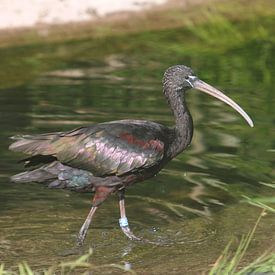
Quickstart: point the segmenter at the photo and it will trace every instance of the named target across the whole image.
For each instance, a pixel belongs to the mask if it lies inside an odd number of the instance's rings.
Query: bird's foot
[[[84,241],[86,237],[90,222],[90,220],[86,220],[82,226],[77,236],[76,243],[76,247],[82,247],[84,243]]]
[[[160,245],[160,243],[152,241],[146,239],[141,237],[137,237],[131,230],[128,223],[127,217],[122,217],[124,218],[120,218],[119,221],[120,226],[123,232],[130,240],[137,241],[141,242],[146,243],[157,245]]]
[[[123,226],[125,227],[121,227],[121,228],[123,232],[130,240],[137,241],[144,243],[146,243],[156,245],[163,245],[163,243],[161,242],[151,241],[145,238],[141,237],[137,237],[131,230],[129,226]]]
[[[123,232],[130,240],[140,241],[144,240],[142,238],[135,236],[131,230],[130,230],[129,226],[121,226],[121,228]]]
[[[82,247],[83,246],[86,235],[87,234],[80,234],[84,232],[79,232],[79,233],[76,240],[76,247]]]
[[[142,238],[135,236],[131,230],[129,226],[127,217],[126,216],[119,218],[119,224],[123,232],[130,240],[141,241],[142,241]]]

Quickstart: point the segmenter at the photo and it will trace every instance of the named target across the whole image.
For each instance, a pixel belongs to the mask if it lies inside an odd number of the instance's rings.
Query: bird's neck
[[[193,125],[192,118],[186,105],[185,100],[185,94],[181,92],[179,93],[172,93],[168,93],[173,96],[167,97],[169,104],[174,115],[175,121],[175,125],[172,129],[172,133],[170,147],[168,151],[168,155],[173,158],[184,150],[190,143],[192,138],[193,132]]]

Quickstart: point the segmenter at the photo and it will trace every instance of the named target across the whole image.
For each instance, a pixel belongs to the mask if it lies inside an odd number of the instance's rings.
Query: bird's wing
[[[164,156],[166,135],[164,127],[158,124],[146,122],[142,123],[139,121],[134,122],[120,121],[121,122],[104,123],[93,126],[79,128],[69,132],[61,133],[55,133],[33,136],[25,136],[21,137],[14,143],[10,147],[11,150],[23,152],[32,155],[50,155],[55,157],[60,161],[74,167],[91,171],[95,176],[118,175],[122,175],[131,171],[135,171],[153,166],[159,163]]]

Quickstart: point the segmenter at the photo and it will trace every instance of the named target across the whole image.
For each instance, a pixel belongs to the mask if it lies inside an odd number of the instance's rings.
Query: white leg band
[[[128,220],[127,217],[124,217],[119,219],[119,223],[120,227],[126,227],[130,224],[128,224]]]

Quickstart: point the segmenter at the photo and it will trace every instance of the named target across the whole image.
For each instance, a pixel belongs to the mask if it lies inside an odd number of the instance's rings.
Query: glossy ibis
[[[141,240],[130,231],[125,211],[124,193],[126,188],[131,185],[149,178],[155,175],[172,159],[184,150],[191,142],[193,130],[192,118],[186,105],[185,98],[186,91],[192,88],[202,91],[228,104],[242,115],[252,128],[253,122],[243,109],[232,100],[215,88],[200,80],[189,67],[182,65],[176,65],[167,69],[163,78],[163,92],[174,115],[175,121],[175,126],[169,127],[151,121],[135,120],[122,120],[103,123],[79,128],[66,132],[57,132],[38,135],[28,135],[12,137],[16,141],[10,145],[10,149],[32,155],[28,158],[24,159],[26,167],[35,166],[35,169],[12,176],[12,182],[46,182],[50,188],[62,188],[82,192],[95,192],[91,209],[77,237],[77,244],[82,245],[95,212],[101,203],[112,193],[117,192],[119,196],[120,217],[119,224],[125,235],[131,239]]]

